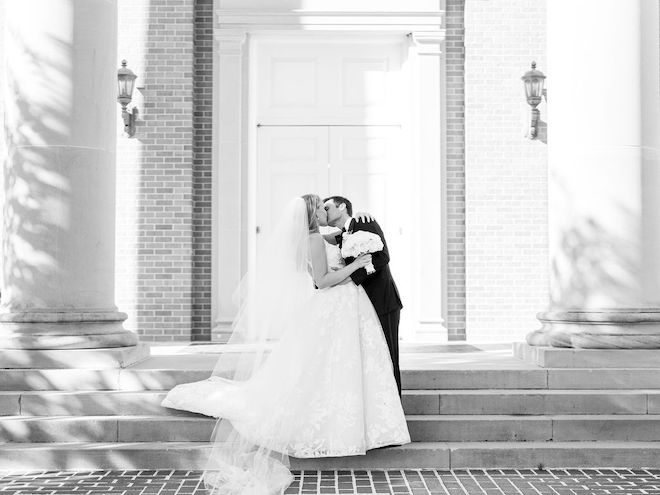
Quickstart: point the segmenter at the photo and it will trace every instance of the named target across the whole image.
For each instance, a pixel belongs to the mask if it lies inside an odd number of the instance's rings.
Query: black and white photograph
[[[660,495],[660,0],[0,0],[0,495]]]

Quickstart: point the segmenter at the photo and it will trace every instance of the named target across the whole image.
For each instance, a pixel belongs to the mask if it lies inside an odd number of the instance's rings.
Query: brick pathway
[[[643,495],[660,494],[660,469],[554,469],[545,471],[533,470],[467,470],[439,471],[426,469],[422,470],[320,471],[294,471],[297,480],[285,493],[290,494],[378,493],[400,495],[607,495]],[[33,495],[86,495],[97,494],[140,495],[201,495],[207,493],[203,488],[200,471],[143,470],[139,471],[48,472],[0,472],[0,494]]]

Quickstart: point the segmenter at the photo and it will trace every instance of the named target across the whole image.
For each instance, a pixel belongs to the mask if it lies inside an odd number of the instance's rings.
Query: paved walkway
[[[293,471],[297,479],[285,494],[344,494],[443,495],[643,495],[660,494],[660,469],[554,469],[546,471],[530,470],[464,470],[446,471],[424,470],[320,471]],[[200,471],[145,471],[41,472],[0,472],[0,494],[33,495],[90,495],[94,494],[141,495],[201,495],[207,493],[202,484]]]

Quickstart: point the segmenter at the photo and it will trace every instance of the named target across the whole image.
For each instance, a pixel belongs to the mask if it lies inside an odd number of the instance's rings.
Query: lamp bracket
[[[122,116],[124,123],[124,130],[128,137],[132,137],[135,135],[136,127],[136,122],[139,112],[137,108],[133,107],[129,112],[125,109],[122,110]]]

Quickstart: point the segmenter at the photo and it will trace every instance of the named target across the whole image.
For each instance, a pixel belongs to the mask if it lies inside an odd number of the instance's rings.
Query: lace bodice
[[[345,262],[341,254],[339,246],[331,244],[325,241],[326,256],[327,260],[328,270],[336,271],[346,266]]]

